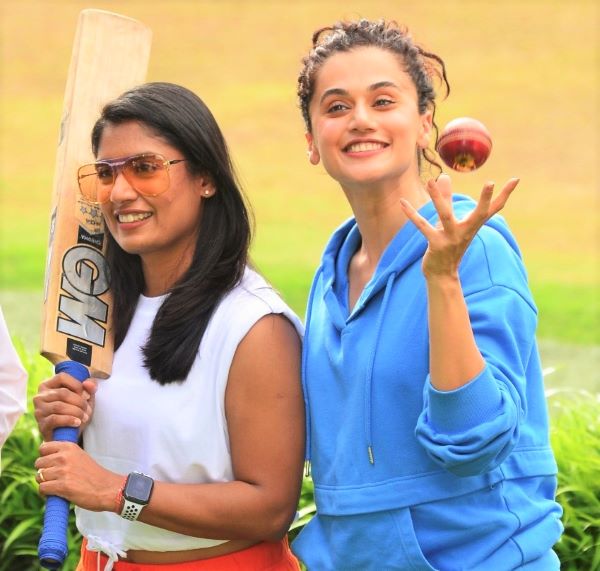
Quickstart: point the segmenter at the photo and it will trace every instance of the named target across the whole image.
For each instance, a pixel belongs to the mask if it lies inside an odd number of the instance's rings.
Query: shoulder
[[[230,311],[228,323],[228,337],[235,336],[236,346],[231,365],[228,386],[242,386],[251,392],[243,399],[246,403],[253,393],[264,394],[263,389],[268,386],[280,387],[283,382],[293,381],[293,374],[300,371],[301,340],[303,333],[302,323],[265,279],[252,269],[247,268],[244,276],[234,294],[227,304]],[[233,322],[237,324],[233,332]]]
[[[231,296],[235,302],[254,303],[261,305],[265,305],[269,308],[275,310],[283,307],[287,307],[280,295],[264,277],[251,268],[247,267],[241,281],[231,293]]]
[[[264,316],[271,314],[279,314],[286,318],[302,336],[304,329],[299,318],[285,302],[277,291],[259,274],[251,268],[247,268],[241,280],[220,302],[213,316],[213,320],[238,325],[243,329],[248,329]]]
[[[495,286],[504,286],[514,289],[525,297],[529,297],[527,274],[520,250],[515,239],[506,222],[501,216],[496,215],[479,230],[466,252],[460,267],[461,279],[466,290],[464,294]]]

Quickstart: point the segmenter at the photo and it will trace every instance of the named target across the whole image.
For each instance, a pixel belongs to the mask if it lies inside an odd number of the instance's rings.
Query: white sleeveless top
[[[109,379],[99,381],[93,417],[84,434],[84,448],[102,467],[125,475],[132,471],[140,471],[160,481],[179,483],[203,483],[226,482],[234,479],[231,461],[224,400],[230,366],[238,344],[261,317],[272,313],[285,315],[302,336],[303,326],[298,318],[261,276],[247,267],[242,282],[223,298],[213,314],[203,337],[198,354],[186,381],[173,383],[163,386],[152,380],[143,365],[142,348],[146,341],[154,318],[166,296],[151,298],[140,296],[131,325],[124,341],[114,355],[113,372]],[[227,541],[187,536],[139,522],[130,522],[111,512],[94,512],[76,507],[77,528],[88,539],[89,549],[105,552],[113,561],[129,549],[156,551],[175,551],[210,547]]]

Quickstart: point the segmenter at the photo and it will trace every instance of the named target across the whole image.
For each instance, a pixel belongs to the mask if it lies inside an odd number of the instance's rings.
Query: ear
[[[318,165],[320,161],[320,156],[318,151],[314,143],[314,137],[310,132],[306,132],[305,137],[308,144],[308,149],[307,153],[310,163],[314,165]]]
[[[420,125],[419,134],[417,140],[417,144],[420,149],[426,149],[429,145],[431,138],[433,130],[433,112],[431,109],[420,115]]]
[[[213,196],[216,191],[215,186],[212,180],[209,176],[204,175],[198,178],[199,185],[198,187],[202,198],[209,198]]]

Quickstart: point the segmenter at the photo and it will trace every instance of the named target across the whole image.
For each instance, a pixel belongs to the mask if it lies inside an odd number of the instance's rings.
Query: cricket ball
[[[436,150],[446,165],[459,172],[470,172],[480,167],[487,160],[492,148],[492,140],[489,132],[483,123],[475,119],[467,117],[451,120],[443,129],[437,143]]]

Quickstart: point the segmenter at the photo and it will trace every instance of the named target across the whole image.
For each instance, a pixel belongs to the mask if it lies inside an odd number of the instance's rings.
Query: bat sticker
[[[100,297],[110,288],[110,283],[106,261],[101,251],[85,245],[78,245],[68,250],[63,257],[62,266],[61,292],[59,296],[59,310],[62,314],[57,320],[57,330],[61,333],[81,339],[100,347],[104,347],[107,329],[100,324],[107,324],[108,314],[108,306]]]

